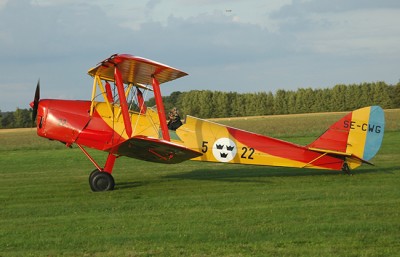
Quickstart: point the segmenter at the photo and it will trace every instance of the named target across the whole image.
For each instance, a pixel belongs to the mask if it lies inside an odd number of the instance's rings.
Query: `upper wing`
[[[111,152],[115,154],[143,160],[148,161],[163,163],[173,164],[182,162],[202,155],[202,153],[192,150],[183,146],[179,145],[163,140],[141,136],[135,136],[112,148]]]
[[[187,73],[161,63],[156,62],[148,59],[127,54],[115,54],[100,63],[95,67],[89,70],[88,74],[92,76],[98,75],[102,79],[110,81],[114,81],[114,66],[117,66],[121,73],[124,84],[131,83],[152,84],[152,77],[154,76],[160,84],[188,75]]]

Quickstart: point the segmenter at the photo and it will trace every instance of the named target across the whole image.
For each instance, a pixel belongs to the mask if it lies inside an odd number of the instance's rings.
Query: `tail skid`
[[[373,158],[379,150],[383,139],[385,122],[384,113],[383,109],[378,106],[371,106],[356,110],[348,114],[334,124],[318,138],[313,142],[307,146],[309,150],[325,153],[338,156],[343,156],[348,167],[352,169],[356,168],[363,163],[372,164],[369,160]]]

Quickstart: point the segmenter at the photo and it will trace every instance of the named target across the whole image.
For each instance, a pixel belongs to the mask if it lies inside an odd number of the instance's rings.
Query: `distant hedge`
[[[362,107],[372,105],[379,105],[383,108],[400,108],[400,82],[396,85],[389,85],[384,82],[377,82],[375,83],[367,83],[347,85],[337,85],[332,88],[317,89],[307,88],[301,88],[295,91],[289,90],[279,90],[274,94],[270,92],[246,93],[227,92],[204,90],[194,90],[186,92],[173,92],[170,96],[164,97],[165,107],[167,111],[174,106],[180,110],[181,116],[188,114],[199,117],[206,118],[232,117],[266,115],[287,114],[341,111],[349,111]],[[149,106],[155,105],[154,99],[151,99],[147,102]]]
[[[0,112],[0,128],[22,128],[31,127],[33,123],[32,122],[32,109],[23,109],[17,108],[16,111],[12,112]]]

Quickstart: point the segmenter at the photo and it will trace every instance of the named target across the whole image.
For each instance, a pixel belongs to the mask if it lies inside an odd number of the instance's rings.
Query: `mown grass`
[[[118,158],[114,172],[116,191],[102,193],[91,193],[88,184],[88,174],[94,167],[76,148],[67,149],[62,144],[37,137],[34,131],[0,133],[0,173],[1,177],[0,198],[0,256],[397,256],[400,251],[400,146],[399,112],[395,116],[387,116],[387,128],[382,148],[373,161],[377,166],[364,166],[354,171],[355,176],[348,176],[332,171],[263,167],[190,162],[174,165],[153,164],[127,158]],[[303,125],[298,124],[294,133],[286,124],[288,116],[267,119],[278,126],[273,132],[291,141],[301,143],[309,143],[327,127],[312,133],[308,122]],[[105,152],[90,151],[97,160],[105,160]],[[325,114],[323,119],[316,116],[312,124],[322,124],[329,114]],[[257,132],[257,126],[263,126],[261,121],[253,123],[252,131]],[[243,120],[242,126],[248,126],[253,120]]]

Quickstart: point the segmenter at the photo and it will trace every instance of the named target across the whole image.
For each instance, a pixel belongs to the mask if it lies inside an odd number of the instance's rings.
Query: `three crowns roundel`
[[[212,151],[214,156],[218,161],[223,162],[228,162],[232,160],[235,156],[237,152],[237,149],[236,145],[231,139],[227,138],[218,138],[220,139],[216,140],[213,146]]]

